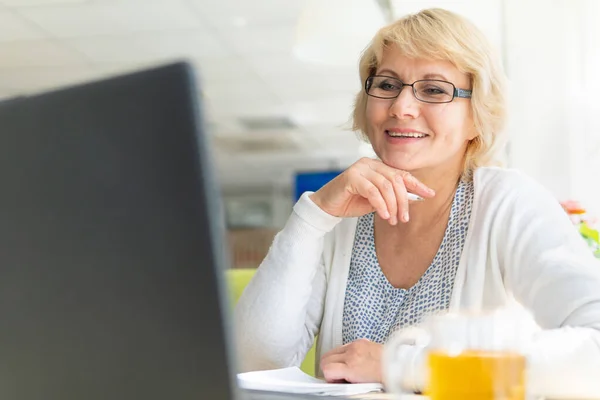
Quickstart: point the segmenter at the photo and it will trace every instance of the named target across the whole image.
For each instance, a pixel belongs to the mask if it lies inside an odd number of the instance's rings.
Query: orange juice
[[[429,372],[429,381],[426,393],[432,400],[525,400],[525,386],[526,362],[525,357],[519,354],[507,352],[479,351],[466,351],[458,355],[453,356],[441,351],[432,351],[428,356]]]

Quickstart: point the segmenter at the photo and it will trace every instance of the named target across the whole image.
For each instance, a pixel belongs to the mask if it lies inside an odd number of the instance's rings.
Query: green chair
[[[254,275],[256,269],[250,268],[248,269],[229,269],[226,271],[227,283],[229,287],[231,303],[234,304],[238,301],[244,289]],[[301,365],[301,370],[310,375],[315,377],[315,345],[313,344]]]

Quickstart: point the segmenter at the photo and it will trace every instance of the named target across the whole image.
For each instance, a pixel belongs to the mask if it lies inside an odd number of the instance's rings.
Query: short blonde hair
[[[463,178],[471,179],[473,172],[478,166],[500,165],[500,153],[505,141],[502,131],[506,121],[505,76],[496,51],[477,27],[465,18],[447,10],[439,9],[425,9],[416,14],[408,15],[387,26],[380,29],[362,55],[359,64],[360,79],[363,84],[369,76],[375,73],[382,60],[386,46],[395,45],[406,57],[449,61],[470,78],[472,88],[471,109],[477,136],[468,145],[463,173]],[[353,114],[353,130],[360,132],[368,142],[366,114],[367,95],[363,89],[356,96]]]

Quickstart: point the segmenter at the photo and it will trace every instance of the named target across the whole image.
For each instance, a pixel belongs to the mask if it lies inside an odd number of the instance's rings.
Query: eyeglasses
[[[472,91],[470,90],[456,88],[451,82],[440,80],[418,80],[410,84],[405,83],[395,78],[386,76],[374,75],[367,78],[365,82],[365,91],[370,96],[383,99],[393,99],[397,98],[405,86],[411,86],[416,99],[426,103],[448,103],[454,100],[455,97],[464,98],[471,98]]]

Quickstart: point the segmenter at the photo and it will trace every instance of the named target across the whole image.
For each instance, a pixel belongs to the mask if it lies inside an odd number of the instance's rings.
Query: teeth
[[[395,132],[387,131],[388,135],[392,136],[393,137],[401,137],[418,138],[422,138],[426,136],[425,134],[419,133],[399,133]]]

